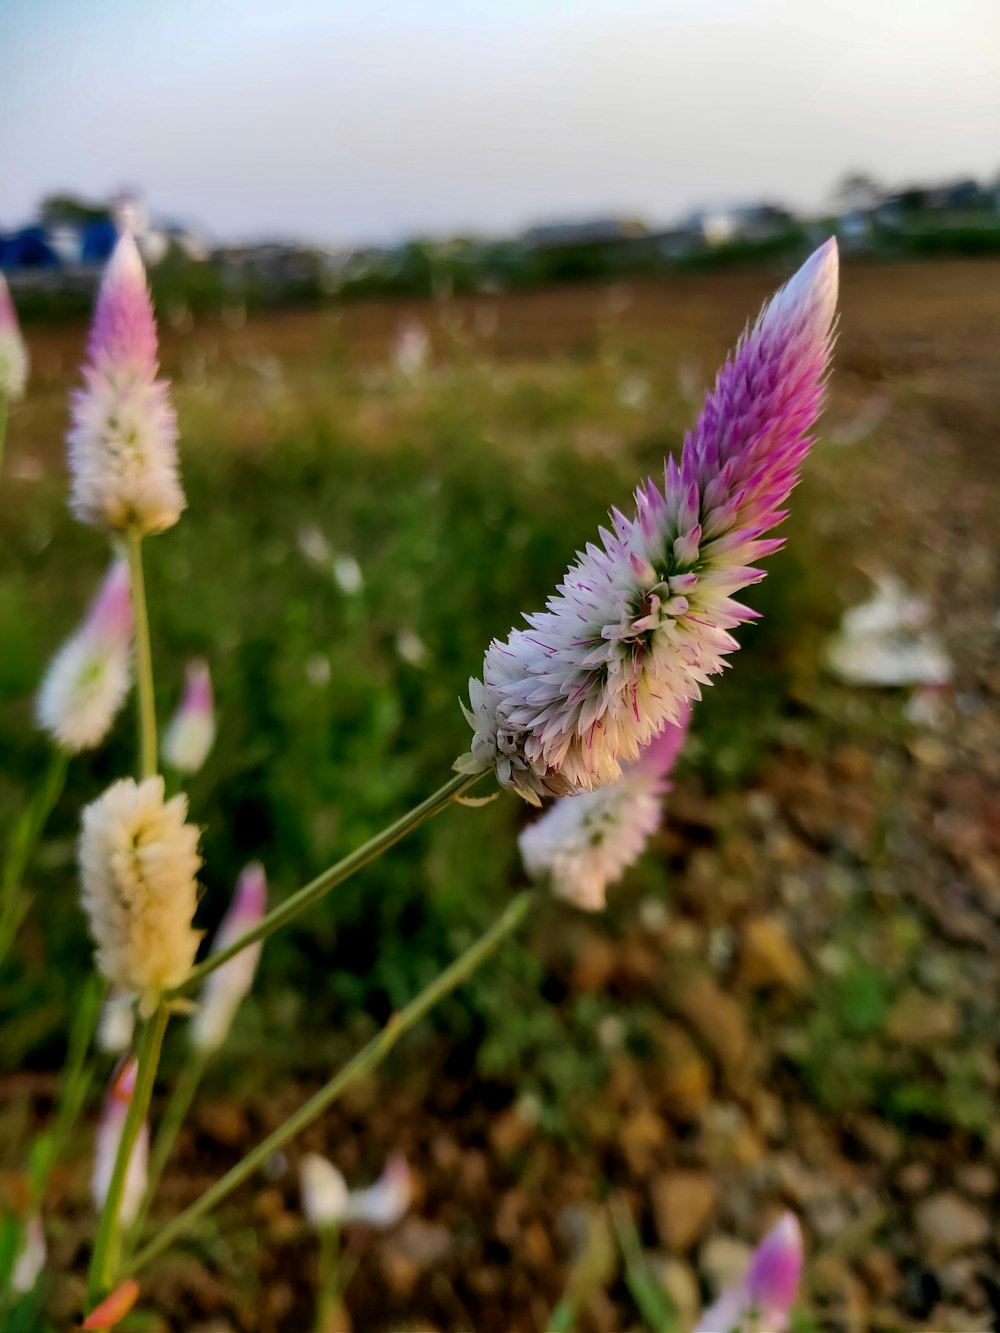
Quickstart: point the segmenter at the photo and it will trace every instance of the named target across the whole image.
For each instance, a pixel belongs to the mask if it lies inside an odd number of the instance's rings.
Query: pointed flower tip
[[[0,398],[5,398],[11,402],[17,401],[23,396],[27,380],[29,365],[28,353],[20,331],[12,298],[4,276],[0,272]]]
[[[833,321],[837,304],[839,285],[839,253],[836,238],[832,236],[812,254],[771,301],[764,316],[766,323],[807,313],[819,333],[825,336]]]
[[[168,764],[179,772],[194,773],[202,767],[214,743],[216,731],[213,690],[209,668],[205,659],[193,659],[188,663],[182,700],[164,736],[163,757]]]
[[[746,1279],[747,1294],[752,1304],[764,1310],[786,1313],[794,1301],[803,1266],[803,1238],[797,1218],[790,1212],[786,1212],[759,1245],[753,1257]]]
[[[186,671],[185,706],[195,712],[210,713],[213,707],[213,693],[211,676],[208,662],[203,657],[189,660]]]
[[[122,1064],[114,1076],[110,1089],[110,1097],[116,1101],[126,1104],[130,1103],[134,1094],[137,1072],[137,1059],[133,1056],[129,1056]]]
[[[266,907],[267,885],[266,873],[262,864],[258,862],[251,862],[245,866],[238,880],[234,897],[234,916],[238,916],[243,927],[254,923],[262,917]]]
[[[133,626],[133,610],[131,597],[130,573],[126,560],[118,559],[112,564],[95,598],[89,617],[95,631],[116,644],[126,644],[130,643]]]
[[[109,1296],[89,1313],[80,1327],[86,1333],[106,1333],[111,1330],[126,1316],[136,1303],[140,1290],[138,1283],[133,1279],[128,1279]]]
[[[125,233],[119,239],[106,266],[99,291],[88,347],[89,354],[95,363],[120,366],[126,363],[136,363],[153,374],[157,360],[157,341],[155,324],[145,269],[135,241],[130,233]]]

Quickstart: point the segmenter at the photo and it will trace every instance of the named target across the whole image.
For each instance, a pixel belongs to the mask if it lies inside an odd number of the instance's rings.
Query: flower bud
[[[346,1216],[349,1195],[346,1183],[340,1171],[324,1157],[314,1153],[304,1155],[300,1163],[300,1184],[303,1210],[308,1221],[318,1229],[338,1225]]]
[[[248,946],[206,977],[198,1009],[191,1023],[191,1040],[195,1048],[207,1053],[216,1050],[224,1041],[240,1003],[251,987],[263,943],[258,941]],[[212,952],[217,953],[228,947],[259,922],[265,913],[267,885],[264,869],[259,863],[249,863],[239,877],[231,904],[213,941]]]
[[[27,350],[20,331],[13,302],[4,276],[0,272],[0,398],[14,403],[23,397],[27,379],[29,363]]]
[[[194,659],[188,663],[185,690],[181,703],[166,731],[162,748],[163,759],[169,766],[182,773],[194,773],[202,767],[213,745],[216,731],[214,713],[212,682],[207,662],[202,659]]]
[[[109,1189],[123,1129],[135,1087],[137,1063],[131,1056],[119,1069],[108,1091],[97,1130],[92,1186],[93,1199],[98,1211],[103,1208]],[[144,1123],[141,1127],[132,1150],[126,1173],[119,1213],[121,1225],[127,1228],[135,1220],[146,1190],[148,1153],[148,1126]]]
[[[129,690],[131,679],[131,647],[133,620],[128,566],[120,560],[113,563],[82,625],[53,658],[39,691],[35,709],[39,724],[60,747],[72,753],[95,747],[104,740]]]

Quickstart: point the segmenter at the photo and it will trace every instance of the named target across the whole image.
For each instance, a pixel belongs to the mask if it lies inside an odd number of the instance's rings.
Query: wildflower
[[[47,1256],[47,1249],[40,1217],[34,1214],[26,1224],[23,1243],[15,1261],[10,1280],[11,1292],[22,1294],[32,1291],[45,1264]]]
[[[112,991],[105,1002],[98,1025],[96,1037],[98,1048],[106,1054],[120,1055],[130,1047],[134,1033],[135,1019],[134,996],[130,994]]]
[[[166,731],[162,748],[164,761],[179,772],[194,773],[202,767],[213,745],[216,733],[211,676],[207,662],[201,658],[188,662],[184,694],[180,705]]]
[[[110,1185],[123,1129],[135,1087],[137,1063],[131,1056],[112,1079],[97,1130],[94,1166],[91,1185],[94,1202],[99,1211],[103,1208]],[[126,1227],[135,1220],[146,1190],[148,1153],[148,1126],[144,1123],[141,1127],[130,1156],[121,1198],[119,1216],[121,1224]]]
[[[165,381],[157,378],[157,332],[144,269],[134,239],[126,233],[118,242],[103,276],[88,344],[88,363],[84,369],[85,387],[74,395],[68,457],[72,476],[71,509],[82,522],[140,536],[163,531],[175,524],[186,504],[178,473],[176,420]]]
[[[201,935],[190,928],[196,905],[196,875],[202,861],[198,853],[199,829],[186,823],[187,799],[181,794],[165,803],[163,778],[157,775],[138,784],[130,778],[117,781],[83,811],[78,857],[82,889],[82,901],[96,945],[96,964],[103,975],[122,990],[140,995],[140,1013],[151,1014],[161,991],[179,984],[189,972]]]
[[[216,1050],[224,1041],[241,1000],[250,991],[263,943],[259,941],[248,946],[210,974],[206,980],[198,1009],[192,1021],[192,1042],[196,1049],[207,1053]],[[264,868],[258,863],[250,863],[243,870],[238,880],[232,901],[214,939],[212,949],[216,953],[228,947],[261,920],[266,906],[267,883]]]
[[[318,1229],[337,1225],[345,1219],[348,1201],[348,1188],[340,1171],[324,1157],[314,1153],[304,1155],[300,1163],[300,1184],[303,1210],[308,1221]]]
[[[29,361],[27,350],[20,331],[13,302],[4,276],[0,272],[0,399],[6,399],[8,403],[19,401],[23,396],[27,380]]]
[[[62,647],[52,661],[42,683],[36,704],[37,721],[59,746],[72,753],[100,745],[107,734],[128,692],[131,678],[131,647],[133,620],[128,567],[123,560],[113,562],[80,628]]]
[[[381,1176],[373,1185],[365,1189],[349,1192],[344,1221],[361,1221],[378,1228],[385,1229],[392,1227],[403,1217],[410,1205],[412,1196],[412,1186],[407,1162],[401,1154],[395,1154],[388,1160]]]
[[[746,1275],[741,1283],[725,1291],[710,1309],[704,1312],[695,1333],[781,1333],[788,1328],[788,1319],[801,1275],[803,1258],[801,1230],[793,1214],[786,1212],[755,1251]]]
[[[625,765],[620,779],[590,792],[563,797],[520,834],[519,845],[527,872],[536,879],[550,874],[554,894],[586,911],[603,910],[607,886],[614,884],[643,851],[649,837],[659,825],[662,811],[661,798],[670,785],[666,780],[686,737],[691,707],[684,704],[679,725],[669,724],[644,749],[637,760]]]
[[[678,463],[668,459],[662,492],[651,479],[637,489],[635,517],[612,510],[612,531],[600,530],[602,545],[588,544],[542,612],[525,616],[527,628],[515,628],[504,643],[495,639],[485,654],[483,682],[470,685],[473,748],[456,762],[457,771],[475,773],[495,765],[500,782],[532,802],[558,788],[591,790],[620,776],[621,767],[669,721],[677,722],[683,702],[697,699],[737,644],[728,631],[757,614],[732,599],[732,594],[764,576],[753,564],[783,544],[763,536],[785,516],[784,506],[811,442],[809,431],[819,411],[830,348],[837,287],[837,250],[832,239],[771,300],[721,371]]]

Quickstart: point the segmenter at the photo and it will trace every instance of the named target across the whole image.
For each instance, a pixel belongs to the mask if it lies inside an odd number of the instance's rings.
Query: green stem
[[[320,1244],[318,1260],[318,1289],[315,1333],[330,1333],[332,1319],[337,1307],[340,1289],[339,1278],[340,1230],[337,1224],[323,1226],[320,1232]]]
[[[146,1190],[138,1215],[130,1230],[129,1239],[133,1246],[140,1237],[161,1177],[171,1154],[178,1133],[192,1104],[206,1066],[208,1053],[200,1048],[190,1053],[182,1067],[156,1133],[149,1159]]]
[[[454,776],[428,798],[353,852],[326,870],[263,917],[260,922],[226,948],[210,955],[194,968],[180,985],[164,994],[168,1000],[195,988],[209,974],[254,942],[265,939],[320,899],[330,890],[376,858],[418,826],[438,813],[482,776],[482,774]]]
[[[130,575],[130,586],[135,626],[137,678],[137,695],[140,743],[140,780],[156,775],[157,767],[157,737],[152,657],[140,535],[130,531],[128,538],[128,556]]]
[[[146,1024],[137,1056],[138,1064],[135,1088],[123,1126],[112,1176],[104,1203],[91,1260],[88,1282],[88,1300],[91,1306],[109,1295],[114,1280],[120,1228],[120,1206],[129,1162],[142,1125],[148,1112],[164,1036],[169,1017],[168,1007],[160,1004],[153,1016]]]
[[[126,1265],[121,1276],[132,1276],[167,1248],[256,1171],[276,1151],[280,1149],[311,1123],[342,1095],[349,1086],[378,1067],[400,1039],[442,998],[466,980],[475,970],[522,921],[535,899],[533,891],[525,891],[514,898],[492,926],[401,1011],[335,1076],[282,1125],[266,1138],[191,1205],[165,1225],[153,1240]]]
[[[2,467],[6,437],[8,414],[8,402],[6,396],[0,392],[0,467]]]

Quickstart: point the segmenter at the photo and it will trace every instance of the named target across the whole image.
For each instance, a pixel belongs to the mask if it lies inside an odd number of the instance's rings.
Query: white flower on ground
[[[300,1179],[303,1209],[309,1221],[318,1228],[335,1224],[359,1222],[381,1229],[392,1228],[405,1214],[412,1200],[412,1185],[407,1161],[400,1153],[389,1158],[381,1176],[371,1187],[349,1191],[339,1170],[326,1159],[316,1154],[306,1154],[300,1165]]]
[[[7,283],[2,273],[0,273],[0,398],[14,403],[23,397],[28,375],[29,361],[27,350],[19,327],[14,306]]]
[[[69,443],[69,462],[72,481],[70,506],[79,520],[115,531],[141,535],[162,532],[175,524],[186,504],[178,472],[176,420],[165,381],[158,378],[156,325],[142,261],[133,238],[126,234],[119,240],[104,272],[88,343],[88,362],[84,368],[85,387],[74,395]]]
[[[952,662],[929,627],[933,612],[925,600],[910,593],[900,579],[886,574],[875,579],[875,592],[869,600],[846,611],[843,616],[839,633],[827,644],[825,652],[826,666],[848,684],[887,687],[914,685],[943,686],[952,679]]]
[[[41,1219],[36,1214],[26,1222],[23,1243],[15,1261],[10,1280],[11,1290],[17,1294],[24,1294],[32,1291],[45,1264],[47,1256],[47,1249]]]
[[[662,818],[662,796],[669,788],[667,778],[686,737],[691,707],[684,704],[680,725],[669,724],[640,754],[639,758],[624,767],[621,778],[596,790],[564,797],[520,833],[519,845],[526,870],[535,879],[550,877],[554,894],[583,910],[598,911],[606,906],[606,892],[639,857]]]
[[[651,479],[638,489],[633,517],[612,510],[611,527],[579,554],[543,611],[525,616],[526,625],[491,643],[485,654],[482,682],[471,688],[469,719],[475,733],[471,751],[456,762],[457,771],[473,773],[495,766],[499,781],[532,802],[556,788],[591,790],[620,777],[621,768],[719,672],[738,644],[728,631],[757,614],[734,600],[733,594],[765,576],[755,563],[779,548],[782,540],[764,536],[786,516],[785,506],[811,442],[810,431],[820,409],[830,352],[837,293],[837,250],[832,239],[776,294],[721,371],[678,461],[667,460],[662,489]]]
[[[194,773],[202,767],[214,743],[216,732],[212,683],[208,663],[203,659],[194,659],[187,664],[185,691],[180,704],[166,731],[162,747],[164,763],[181,773]]]
[[[197,900],[196,876],[202,862],[198,852],[199,829],[186,823],[187,798],[180,794],[166,803],[163,778],[157,775],[138,784],[130,778],[117,781],[83,811],[78,855],[82,902],[96,946],[95,959],[101,974],[123,991],[140,995],[140,1013],[151,1014],[161,991],[180,984],[191,968],[201,935],[191,927]]]
[[[251,988],[263,943],[257,940],[207,976],[196,1013],[191,1022],[191,1042],[196,1049],[206,1052],[215,1051],[224,1041],[240,1003]],[[217,953],[230,946],[261,920],[266,908],[267,881],[263,866],[258,863],[250,863],[243,870],[238,880],[231,904],[213,941],[211,953]]]
[[[53,658],[42,682],[36,702],[36,715],[39,724],[57,745],[71,753],[95,747],[105,739],[131,685],[131,652],[133,620],[128,567],[124,561],[113,562],[81,626]]]
[[[343,1176],[333,1164],[319,1154],[311,1153],[305,1155],[300,1162],[300,1185],[303,1210],[308,1221],[317,1229],[340,1224],[346,1215],[348,1196],[348,1189]]]
[[[134,1091],[137,1067],[134,1057],[127,1060],[113,1079],[106,1097],[96,1136],[94,1165],[92,1177],[92,1196],[97,1210],[102,1209],[109,1189],[123,1129]],[[119,1215],[122,1226],[128,1227],[136,1218],[146,1190],[148,1157],[148,1126],[144,1123],[135,1142],[127,1168]]]

